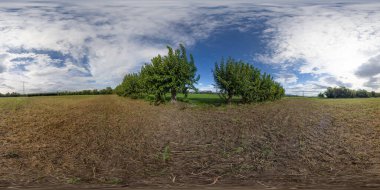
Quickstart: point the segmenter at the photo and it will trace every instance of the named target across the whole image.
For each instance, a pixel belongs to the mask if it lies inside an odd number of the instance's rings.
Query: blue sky
[[[211,70],[216,61],[229,56],[249,62],[265,72],[271,73],[274,78],[283,85],[289,94],[301,94],[304,90],[306,95],[314,95],[330,86],[345,86],[353,88],[362,88],[380,91],[380,11],[380,3],[373,1],[252,1],[129,1],[114,0],[106,1],[94,0],[62,1],[2,0],[0,4],[0,93],[11,92],[21,92],[24,81],[27,93],[103,88],[109,86],[115,87],[126,73],[135,72],[145,63],[158,54],[166,54],[166,45],[177,47],[179,43],[184,43],[190,53],[194,55],[201,78],[198,85],[201,90],[213,90],[213,80]]]

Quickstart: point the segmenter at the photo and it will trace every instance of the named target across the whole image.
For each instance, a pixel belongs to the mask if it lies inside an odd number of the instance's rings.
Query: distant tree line
[[[375,93],[377,92],[373,91],[370,92],[364,89],[360,89],[356,90],[350,89],[343,86],[339,87],[329,87],[325,92],[321,93],[319,93],[318,97],[324,98],[322,97],[331,98],[365,98],[376,97],[380,97],[380,93]]]
[[[196,73],[197,70],[191,53],[188,58],[184,45],[180,44],[179,48],[175,50],[168,46],[168,54],[164,56],[159,55],[151,59],[151,62],[144,65],[139,72],[125,75],[123,81],[115,89],[116,94],[133,98],[143,98],[153,94],[154,100],[157,104],[165,102],[165,98],[166,94],[170,94],[171,102],[176,102],[178,93],[184,93],[186,98],[190,92],[198,92],[194,85],[197,83],[200,77]],[[213,72],[214,79],[219,92],[220,97],[227,103],[231,103],[232,96],[240,96],[243,103],[259,102],[263,101],[279,99],[285,95],[285,90],[279,83],[275,82],[269,74],[262,74],[258,69],[247,63],[228,58],[226,62],[222,59],[220,63],[216,63]]]
[[[57,95],[61,96],[64,95],[102,95],[113,94],[113,89],[111,87],[107,87],[104,89],[99,89],[101,90],[96,89],[90,90],[72,91],[67,91],[57,92]]]
[[[18,97],[22,95],[20,94],[15,92],[9,93],[9,92],[4,94],[0,93],[0,97]]]
[[[0,97],[19,97],[23,96],[27,97],[40,96],[55,96],[74,95],[100,95],[113,94],[113,89],[110,87],[106,87],[108,88],[98,90],[98,89],[91,90],[73,91],[54,92],[42,93],[34,93],[22,94],[14,92],[4,94],[0,93]]]

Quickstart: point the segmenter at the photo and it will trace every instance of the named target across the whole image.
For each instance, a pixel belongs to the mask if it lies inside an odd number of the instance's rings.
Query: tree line
[[[364,89],[360,89],[356,90],[350,89],[343,86],[339,86],[341,87],[328,87],[326,91],[322,93],[319,93],[318,97],[325,98],[323,97],[330,98],[365,98],[376,97],[380,97],[380,93],[375,93],[377,92],[373,91],[370,92]]]
[[[108,88],[98,90],[98,89],[89,90],[73,91],[52,92],[42,93],[35,93],[21,94],[16,92],[8,93],[4,94],[0,93],[0,97],[19,97],[26,96],[24,97],[43,96],[55,96],[74,95],[100,95],[113,94],[113,89],[110,87],[106,87]]]
[[[167,55],[152,57],[151,62],[143,65],[140,72],[127,74],[121,83],[115,89],[116,94],[133,98],[143,98],[150,95],[154,95],[154,100],[157,104],[165,102],[165,98],[166,94],[170,94],[171,102],[177,102],[177,93],[184,93],[186,98],[190,91],[198,92],[194,85],[198,82],[200,76],[196,75],[197,69],[194,62],[194,58],[191,53],[188,57],[184,46],[180,44],[179,48],[174,50],[169,46],[167,46],[168,51]],[[226,103],[231,103],[233,96],[240,96],[243,103],[259,102],[279,99],[285,95],[285,90],[279,83],[274,81],[270,74],[263,74],[251,64],[229,58],[225,61],[223,58],[220,62],[215,63],[213,71],[214,80],[220,96]]]

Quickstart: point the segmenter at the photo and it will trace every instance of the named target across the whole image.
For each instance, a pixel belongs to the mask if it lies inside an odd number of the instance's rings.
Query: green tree
[[[219,89],[219,95],[226,103],[230,104],[232,101],[233,96],[238,95],[239,93],[242,82],[241,73],[241,66],[244,64],[241,62],[239,62],[229,57],[225,63],[223,57],[219,63],[216,62],[214,67],[213,74],[214,79],[216,87]]]
[[[199,79],[199,75],[196,77],[196,72],[197,70],[195,65],[193,56],[190,53],[190,58],[189,60],[185,48],[181,43],[179,49],[174,50],[168,45],[168,54],[164,56],[159,55],[155,57],[151,60],[151,64],[146,64],[142,67],[141,72],[144,80],[149,90],[149,92],[155,95],[156,102],[163,102],[165,99],[165,94],[170,92],[171,96],[171,102],[174,103],[176,102],[178,93],[182,93],[187,94],[191,89],[196,90],[195,85]]]
[[[216,87],[219,89],[219,95],[226,103],[230,104],[232,100],[233,96],[242,96],[242,103],[248,103],[261,101],[274,100],[279,99],[285,95],[285,91],[283,87],[277,82],[275,82],[271,76],[265,73],[261,75],[260,71],[252,65],[248,63],[241,61],[237,61],[229,57],[225,63],[223,57],[220,63],[215,63],[213,74],[214,79]]]
[[[132,74],[127,74],[124,78],[122,83],[118,86],[117,86],[115,90],[118,95],[121,96],[127,96],[133,98],[138,98],[143,96],[145,92],[145,87],[144,89],[143,81],[140,74],[138,73],[130,73]],[[113,89],[106,89],[107,92]]]

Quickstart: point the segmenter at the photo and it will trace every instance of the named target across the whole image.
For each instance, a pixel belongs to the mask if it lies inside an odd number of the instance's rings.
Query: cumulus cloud
[[[210,84],[206,84],[208,85],[200,83],[201,84],[197,85],[198,90],[201,91],[210,91],[215,92],[217,91],[214,85]]]
[[[368,62],[363,64],[357,69],[356,74],[357,76],[367,78],[365,77],[370,77],[374,76],[378,74],[380,74],[380,56],[376,56],[376,57],[369,59]]]
[[[145,3],[118,1],[69,1],[63,2],[57,1],[2,1],[0,5],[0,30],[1,34],[0,47],[1,62],[0,67],[4,86],[19,86],[19,81],[27,81],[28,92],[35,91],[76,90],[84,88],[93,88],[109,86],[115,86],[126,72],[136,71],[143,63],[149,62],[150,58],[165,51],[165,45],[176,45],[181,42],[192,46],[196,41],[207,37],[220,21],[204,18],[200,12],[185,3],[167,2],[161,3],[155,2]],[[5,92],[6,88],[1,88],[0,92]],[[4,72],[5,68],[9,68],[8,72]]]
[[[293,1],[281,1],[280,6],[278,1],[239,1],[192,1],[151,1],[147,2],[112,0],[108,1],[88,0],[77,1],[71,0],[63,1],[15,1],[5,0],[0,3],[0,92],[20,91],[20,82],[25,81],[28,92],[67,90],[76,90],[88,88],[103,88],[107,86],[115,86],[121,79],[125,73],[137,71],[143,63],[149,62],[150,58],[165,51],[165,45],[176,45],[181,42],[191,46],[202,40],[206,39],[222,28],[232,27],[242,32],[248,32],[255,28],[258,20],[266,26],[264,31],[257,31],[254,35],[260,35],[266,45],[264,53],[257,55],[257,59],[271,64],[272,68],[277,68],[276,80],[284,84],[289,90],[303,87],[318,90],[320,86],[345,85],[355,88],[365,87],[379,90],[379,76],[376,75],[380,50],[380,3],[373,1],[356,3],[352,2],[337,3]],[[311,81],[299,80],[298,73],[315,76]],[[203,86],[205,90],[212,86]]]
[[[288,67],[296,67],[299,73],[306,73],[318,76],[330,75],[330,85],[351,84],[353,88],[362,88],[366,80],[356,75],[358,68],[380,52],[380,12],[375,10],[380,10],[380,4],[375,2],[359,3],[354,3],[329,4],[318,4],[299,6],[289,6],[285,8],[278,7],[276,11],[284,16],[271,18],[267,23],[269,27],[264,32],[267,37],[269,53],[261,56],[261,60],[274,64],[277,64],[284,69]],[[360,76],[365,73],[360,71]],[[326,80],[326,78],[322,78],[319,80]]]
[[[297,74],[289,73],[285,73],[284,72],[275,74],[276,75],[275,79],[276,81],[281,83],[284,84],[289,84],[296,83],[298,79],[299,78],[295,75]]]

